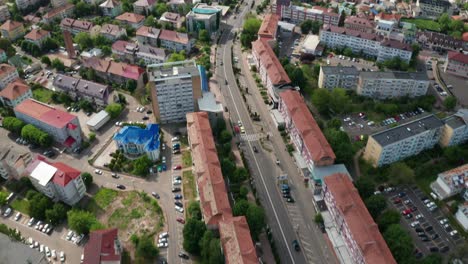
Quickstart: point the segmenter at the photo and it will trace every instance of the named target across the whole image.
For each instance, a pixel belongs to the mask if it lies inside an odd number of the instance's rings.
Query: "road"
[[[275,239],[278,253],[282,263],[334,263],[331,253],[327,247],[323,236],[313,223],[314,210],[310,207],[312,196],[309,190],[299,187],[303,185],[302,180],[298,174],[298,169],[284,149],[284,145],[275,127],[265,127],[264,131],[272,131],[272,142],[281,164],[281,169],[288,174],[293,187],[293,196],[296,195],[297,205],[294,215],[289,205],[286,205],[279,191],[276,178],[282,172],[272,159],[270,154],[263,150],[259,141],[254,136],[252,140],[244,141],[241,147],[247,160],[250,160],[249,168],[253,177],[262,205],[265,209],[269,226]],[[239,120],[243,123],[247,135],[254,135],[258,134],[258,128],[252,122],[236,82],[237,77],[233,74],[231,49],[233,45],[233,31],[240,31],[243,16],[250,11],[246,7],[238,16],[238,19],[229,19],[225,26],[217,52],[217,62],[216,75],[222,93],[230,113],[230,120],[235,123]],[[270,118],[262,99],[258,99],[256,105],[259,112],[263,118]],[[301,240],[301,248],[306,249],[296,253],[290,243],[296,239]],[[258,149],[260,153],[254,153],[253,146]],[[243,71],[243,76],[251,73],[247,71]],[[256,87],[255,83],[247,87]],[[250,2],[246,5],[250,8]],[[262,105],[259,110],[258,104]]]

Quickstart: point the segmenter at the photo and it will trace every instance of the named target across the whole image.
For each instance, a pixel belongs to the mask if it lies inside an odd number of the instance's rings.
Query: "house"
[[[137,14],[146,15],[151,14],[156,4],[156,0],[137,0],[137,1],[133,3],[134,12]]]
[[[137,29],[144,25],[143,24],[145,20],[145,16],[133,13],[127,12],[124,13],[120,15],[115,18],[116,20],[121,22],[122,24],[131,26],[132,28]]]
[[[122,12],[122,4],[120,1],[116,0],[107,0],[102,3],[99,6],[103,14],[103,16],[108,16],[113,18],[121,14]]]
[[[438,174],[436,181],[432,182],[430,186],[433,192],[442,200],[446,199],[453,196],[457,194],[464,193],[468,188],[468,163],[458,167]]]
[[[29,164],[32,160],[31,152],[28,150],[22,150],[18,148],[12,146],[6,147],[8,146],[0,146],[0,175],[3,179],[7,180],[12,178],[18,180],[22,177],[24,172]]]
[[[4,89],[0,91],[0,100],[4,106],[6,106],[12,108],[16,107],[19,104],[25,100],[33,97],[32,91],[30,87],[20,79],[16,79],[16,80],[8,84],[7,85]]]
[[[468,55],[460,52],[450,51],[448,51],[445,64],[444,65],[444,72],[467,79],[468,77]]]
[[[184,17],[183,17],[177,13],[167,12],[166,12],[162,14],[159,20],[160,23],[163,24],[171,25],[172,27],[173,28],[178,29],[182,27],[184,21],[185,21]]]
[[[40,1],[38,0],[15,0],[15,2],[19,10],[24,10],[31,6],[37,5],[36,4]]]
[[[69,76],[61,74],[57,74],[53,82],[53,86],[57,89],[65,93],[70,96],[73,100],[77,101],[81,99],[87,100],[93,104],[101,107],[105,107],[108,103],[108,99],[110,92],[109,86],[90,81]]]
[[[449,50],[458,51],[461,49],[468,49],[468,44],[462,40],[456,39],[451,36],[441,33],[426,31],[416,33],[416,39],[423,49],[428,49],[436,51],[451,51]]]
[[[159,36],[160,46],[173,51],[179,52],[183,50],[189,53],[194,45],[194,41],[190,39],[188,34],[184,33],[182,33],[170,30],[163,30],[165,29],[161,30]]]
[[[136,37],[139,44],[146,44],[150,45],[154,47],[158,46],[158,40],[160,33],[160,29],[155,28],[151,27],[143,26],[136,31]]]
[[[8,20],[0,26],[0,31],[2,35],[2,37],[7,39],[11,41],[15,41],[17,39],[21,37],[25,34],[25,30],[23,25],[22,23],[10,20]]]
[[[24,16],[23,19],[25,23],[36,24],[41,22],[41,18],[31,14]]]
[[[259,263],[258,258],[256,253],[256,249],[251,237],[249,227],[245,216],[240,216],[236,217],[233,217],[227,220],[219,222],[220,243],[225,257],[225,263],[228,264],[240,263],[247,264],[255,264]]]
[[[454,114],[444,119],[443,118],[444,125],[442,129],[442,132],[439,144],[441,147],[445,147],[457,145],[460,145],[468,141],[468,109],[460,109]]]
[[[416,5],[419,9],[417,14],[416,12],[416,16],[424,17],[429,18],[435,18],[433,19],[440,17],[442,14],[447,13],[450,17],[453,13],[453,9],[452,5],[449,1],[445,0],[417,0]]]
[[[138,48],[137,52],[135,53],[136,57],[135,61],[144,61],[145,66],[146,65],[153,64],[157,64],[165,62],[167,58],[167,55],[164,49],[158,48],[153,47],[149,45],[139,45]]]
[[[82,20],[77,20],[70,18],[65,18],[61,20],[60,26],[62,30],[66,30],[70,32],[75,35],[81,32],[83,32],[90,33],[94,25],[93,23],[88,21]]]
[[[127,34],[126,29],[117,25],[109,24],[104,24],[101,26],[100,33],[100,34],[106,38],[111,41],[114,41],[123,37],[127,36]]]
[[[32,99],[27,99],[19,104],[13,109],[16,117],[26,123],[31,124],[49,134],[55,141],[69,149],[75,148],[81,145],[82,139],[82,134],[80,125],[77,116],[71,114],[65,111],[59,110],[54,107]]]
[[[122,256],[123,248],[121,243],[118,237],[118,228],[113,228],[109,229],[95,230],[90,232],[89,236],[89,240],[84,247],[83,255],[84,257],[82,264],[120,264]]]
[[[1,5],[0,8],[0,22],[3,22],[9,19],[10,19],[10,15],[7,5]]]
[[[73,4],[69,3],[66,4],[58,7],[51,10],[45,14],[44,14],[42,18],[43,22],[47,24],[55,20],[56,19],[60,19],[66,18],[72,15],[74,11],[75,7]]]
[[[33,30],[24,36],[24,38],[25,40],[33,43],[39,47],[40,48],[42,48],[42,45],[46,39],[50,37],[50,32],[42,29],[33,29]]]
[[[118,149],[128,157],[132,159],[138,158],[143,155],[147,155],[150,160],[155,161],[159,160],[160,156],[160,143],[159,124],[148,124],[145,129],[135,126],[125,126],[116,133],[114,134],[113,139],[116,144]]]
[[[318,6],[314,6],[310,8],[305,7],[292,4],[282,5],[278,10],[278,5],[272,7],[274,14],[276,8],[276,13],[280,16],[283,21],[287,21],[298,25],[307,20],[315,21],[319,21],[324,25],[331,25],[338,26],[340,19],[341,15],[335,12],[331,9],[326,8]]]
[[[28,165],[26,172],[32,184],[39,192],[56,201],[61,201],[71,206],[75,205],[82,199],[86,192],[86,187],[82,179],[80,171],[61,162],[53,162],[46,160],[46,158],[39,155]]]
[[[2,90],[10,83],[19,78],[19,75],[17,70],[15,67],[8,64],[0,64],[0,90]]]
[[[135,54],[139,48],[138,49],[138,44],[127,41],[119,40],[118,40],[113,43],[111,48],[112,52],[112,54],[120,60],[125,62],[134,63],[135,63]]]
[[[210,36],[217,33],[219,28],[222,14],[222,9],[217,6],[211,6],[205,3],[197,3],[192,9],[186,16],[186,20],[187,30],[190,34],[197,36],[200,30],[206,30]]]

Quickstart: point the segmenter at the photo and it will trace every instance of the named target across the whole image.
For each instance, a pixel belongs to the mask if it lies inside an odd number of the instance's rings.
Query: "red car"
[[[173,170],[181,170],[182,169],[181,165],[177,165],[173,167]]]
[[[400,198],[395,198],[394,200],[394,204],[397,204],[402,202]]]
[[[175,220],[178,222],[182,224],[185,224],[185,220],[181,217],[179,217]]]
[[[407,215],[411,213],[411,210],[409,209],[407,209],[403,211],[402,212],[403,215]]]

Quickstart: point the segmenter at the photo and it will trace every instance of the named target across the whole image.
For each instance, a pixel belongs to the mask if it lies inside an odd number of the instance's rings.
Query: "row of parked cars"
[[[48,258],[52,258],[54,260],[58,259],[57,258],[57,254],[56,250],[52,249],[52,251],[49,247],[39,243],[38,241],[34,241],[31,237],[27,240],[27,243],[31,249],[36,248],[40,252],[45,254]],[[62,251],[60,251],[58,255],[61,262],[64,262],[65,260],[65,253]]]
[[[54,227],[50,224],[47,224],[42,221],[36,221],[36,220],[33,216],[28,222],[28,226],[46,234],[50,235],[52,232]]]
[[[84,238],[86,236],[83,234],[79,235],[73,231],[71,230],[70,230],[65,238],[68,241],[70,241],[76,245],[79,245]]]
[[[407,112],[397,115],[393,116],[395,117],[390,117],[382,121],[381,124],[383,126],[390,125],[406,119],[423,113],[426,111],[420,107],[419,107],[414,111]]]

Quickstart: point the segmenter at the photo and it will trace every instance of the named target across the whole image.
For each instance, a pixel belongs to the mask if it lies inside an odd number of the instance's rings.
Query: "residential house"
[[[388,71],[384,72],[374,71],[375,72],[367,71],[360,72],[357,84],[357,94],[376,99],[383,99],[403,97],[405,96],[412,97],[417,97],[425,95],[429,86],[430,82],[425,72],[404,72]]]
[[[1,5],[0,8],[0,22],[3,22],[9,19],[10,19],[10,15],[7,5]]]
[[[82,179],[80,171],[61,162],[55,162],[55,163],[48,161],[43,157],[39,155],[30,163],[26,170],[33,186],[40,192],[52,199],[56,201],[61,201],[71,206],[77,204],[86,193],[86,187]]]
[[[442,200],[446,199],[453,196],[457,194],[464,193],[468,188],[468,164],[463,165],[438,174],[436,181],[432,182],[430,186],[433,192]]]
[[[83,256],[83,264],[120,264],[122,259],[123,247],[118,237],[118,228],[113,228],[111,229],[106,229],[90,231],[89,240],[84,247]]]
[[[357,83],[359,75],[359,72],[356,67],[352,66],[343,66],[340,65],[336,66],[321,66],[319,75],[318,84],[318,88],[325,88],[329,90],[336,88],[343,88],[349,90],[355,90],[357,87]]]
[[[41,22],[41,18],[31,14],[24,16],[23,19],[25,23],[36,24],[37,24]]]
[[[25,40],[33,43],[39,47],[40,48],[42,48],[42,44],[46,41],[45,40],[51,36],[49,31],[41,29],[32,29],[31,32],[30,32],[24,36],[24,38]]]
[[[148,124],[145,129],[137,126],[125,126],[115,133],[113,137],[118,149],[128,157],[132,159],[138,158],[143,155],[147,155],[149,159],[153,161],[157,161],[160,157],[160,143],[159,124]]]
[[[144,65],[165,63],[166,59],[167,59],[167,55],[164,49],[158,48],[153,47],[149,45],[139,45],[138,48],[137,52],[135,53],[136,57],[136,61],[144,61]]]
[[[122,12],[122,2],[121,2],[117,0],[107,0],[102,3],[99,6],[103,14],[103,16],[108,16],[113,18],[121,14]]]
[[[330,9],[318,6],[314,6],[310,8],[309,8],[292,4],[288,5],[282,5],[280,12],[276,14],[280,15],[281,19],[296,24],[300,24],[307,20],[318,21],[325,25],[331,25],[338,26],[340,19],[340,14],[335,13],[332,9]],[[275,10],[278,10],[277,6]]]
[[[423,49],[428,49],[436,51],[450,51],[448,50],[458,51],[462,49],[468,50],[468,44],[463,42],[465,41],[460,39],[456,39],[451,36],[441,33],[426,31],[416,33],[417,41]]]
[[[16,117],[26,123],[31,124],[49,134],[58,143],[70,149],[80,146],[82,141],[82,134],[80,125],[77,116],[71,114],[65,111],[59,110],[54,107],[32,99],[27,99],[19,104],[13,109]]]
[[[374,20],[375,22],[379,22],[381,20],[392,21],[398,24],[399,24],[402,16],[403,15],[390,13],[381,12],[374,16]]]
[[[439,143],[441,147],[445,147],[457,145],[460,145],[468,141],[468,109],[459,109],[456,113],[448,117],[443,120],[444,126],[442,129],[442,134]]]
[[[104,37],[113,42],[114,41],[123,37],[127,36],[127,34],[126,29],[117,25],[109,24],[103,24],[101,27],[100,31],[100,35],[104,36]]]
[[[135,63],[135,54],[138,50],[138,44],[132,42],[120,40],[116,40],[112,45],[112,54],[120,60],[125,62],[134,63]]]
[[[445,72],[452,75],[458,76],[464,78],[468,78],[468,55],[465,54],[460,52],[450,51],[449,51],[447,55],[445,64],[444,65],[444,72]]]
[[[139,44],[147,44],[155,47],[158,46],[158,40],[160,33],[161,30],[156,28],[144,26],[141,26],[136,32],[136,37]]]
[[[137,0],[137,1],[133,3],[134,12],[137,14],[146,15],[150,15],[153,10],[156,4],[156,0]]]
[[[15,67],[8,64],[0,64],[0,90],[2,90],[10,83],[19,78],[19,75],[17,70]]]
[[[38,0],[15,0],[15,2],[19,10],[24,10],[31,6],[37,5],[36,4],[40,1]]]
[[[94,25],[92,22],[90,22],[83,20],[77,20],[70,18],[65,18],[61,20],[60,26],[62,30],[66,30],[70,32],[75,35],[81,32],[90,33]]]
[[[32,91],[30,87],[20,79],[17,79],[12,82],[8,84],[7,85],[4,89],[0,91],[0,100],[4,106],[6,106],[12,108],[16,107],[19,104],[25,100],[33,97]]]
[[[363,18],[355,16],[350,16],[345,19],[344,24],[344,28],[354,30],[366,33],[373,33],[375,28],[375,26],[374,22],[366,18]]]
[[[57,74],[53,82],[53,86],[58,90],[63,92],[69,95],[73,100],[77,101],[81,99],[85,99],[93,104],[101,107],[105,107],[108,103],[108,99],[110,92],[110,86],[101,84],[83,79],[76,78],[71,76],[61,74]]]
[[[16,147],[3,145],[4,146],[0,146],[0,176],[5,180],[14,179],[19,180],[23,175],[27,167],[32,160],[31,152],[28,150],[22,150]]]
[[[192,9],[186,16],[187,31],[191,34],[197,36],[200,30],[206,30],[210,36],[217,33],[219,29],[222,13],[222,9],[218,6],[211,6],[205,3],[197,3]]]
[[[160,30],[159,38],[160,44],[161,47],[174,51],[179,52],[183,50],[187,52],[187,53],[191,51],[191,50],[194,45],[194,41],[190,39],[188,34],[169,30],[163,30]]]
[[[73,14],[75,7],[73,4],[69,3],[66,4],[58,7],[51,10],[45,14],[44,14],[42,18],[43,22],[47,24],[57,19],[60,20],[64,18],[70,17]]]
[[[2,35],[2,37],[7,39],[11,41],[14,41],[19,38],[25,35],[25,31],[24,27],[22,23],[10,20],[8,20],[0,26],[0,31]]]
[[[184,17],[178,14],[179,13],[166,12],[162,14],[159,20],[159,23],[164,24],[171,25],[172,27],[173,28],[178,29],[182,27],[184,21],[185,21]]]
[[[120,15],[115,18],[116,20],[121,22],[122,24],[131,26],[132,28],[137,29],[144,25],[143,24],[145,20],[145,16],[133,13],[126,12]]]

